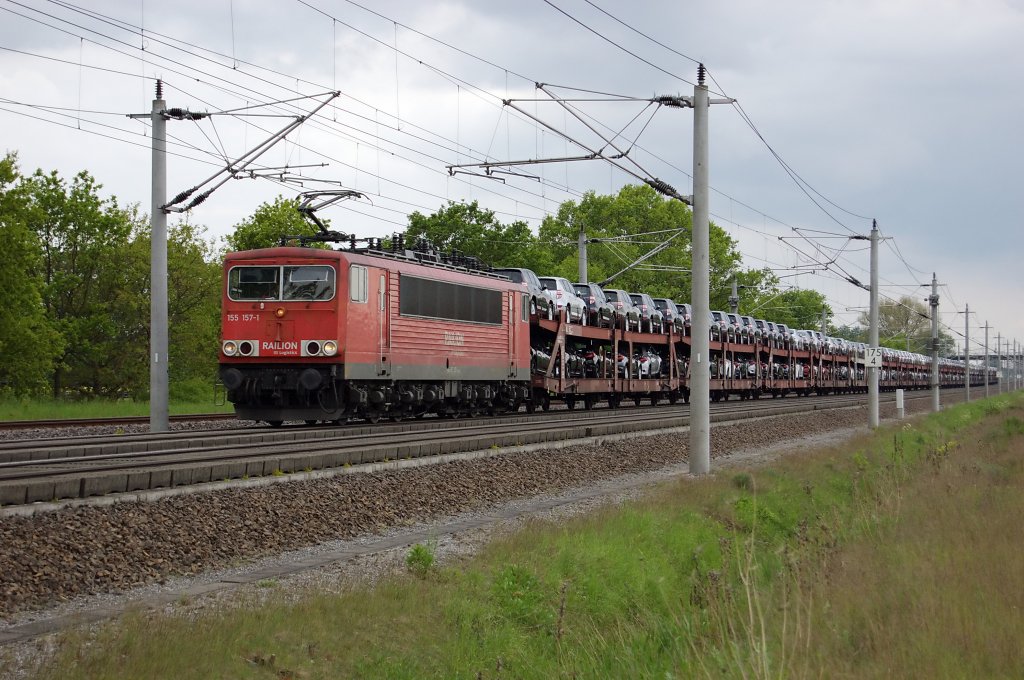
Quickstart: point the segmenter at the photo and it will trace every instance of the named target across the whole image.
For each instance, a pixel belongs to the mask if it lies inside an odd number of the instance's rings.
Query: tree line
[[[149,349],[150,224],[137,205],[121,206],[115,197],[101,197],[101,185],[85,170],[69,180],[55,172],[23,174],[14,152],[0,159],[0,274],[0,395],[49,395],[55,398],[148,397]],[[495,266],[529,267],[541,275],[577,278],[577,236],[582,224],[589,239],[589,279],[599,282],[618,273],[614,286],[688,302],[690,285],[690,210],[683,204],[663,198],[648,186],[624,186],[615,196],[587,192],[580,201],[566,201],[533,232],[525,221],[500,222],[495,213],[473,203],[451,202],[428,216],[416,211],[407,218],[406,243],[422,236],[443,251],[457,250]],[[238,222],[221,244],[209,239],[206,228],[183,221],[168,227],[169,367],[172,400],[209,401],[216,376],[220,323],[221,275],[224,252],[276,246],[282,237],[310,234],[316,230],[297,212],[298,201],[280,196]],[[727,309],[732,278],[742,287],[740,312],[789,324],[798,328],[819,328],[822,312],[832,315],[823,295],[811,290],[783,290],[770,269],[743,269],[736,242],[718,226],[711,225],[711,308]],[[619,272],[657,244],[668,240],[668,246],[639,266]]]

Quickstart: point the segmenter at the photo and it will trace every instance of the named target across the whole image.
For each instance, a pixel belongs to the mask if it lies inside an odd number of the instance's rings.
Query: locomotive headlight
[[[224,341],[222,346],[222,350],[225,356],[231,357],[236,355],[238,350],[237,344],[233,341]]]
[[[277,308],[275,311],[275,316],[278,318],[282,318],[285,316],[286,310],[283,308]]]
[[[337,353],[338,347],[335,341],[328,340],[324,342],[322,347],[322,351],[325,356],[333,356]]]

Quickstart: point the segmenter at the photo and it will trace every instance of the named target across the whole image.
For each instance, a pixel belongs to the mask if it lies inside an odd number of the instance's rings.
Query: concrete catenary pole
[[[933,272],[932,291],[929,300],[931,308],[931,336],[932,340],[931,363],[931,381],[932,411],[937,412],[941,411],[940,392],[939,354],[938,315],[939,298],[937,276]]]
[[[1011,350],[1010,340],[1006,339],[1004,342],[1004,350],[1006,357],[1006,367],[1004,371],[1007,385],[1005,390],[1009,392],[1013,390],[1012,381],[1012,367],[1013,369]]]
[[[821,314],[821,332],[823,336],[827,334],[827,308],[823,306]]]
[[[878,321],[879,311],[878,254],[879,234],[876,221],[874,219],[870,237],[870,286],[869,319],[869,345],[873,348],[879,348],[879,334]],[[868,387],[868,398],[869,426],[876,429],[879,425],[879,369],[875,367],[867,367]]]
[[[998,383],[997,387],[1000,394],[1003,392],[1003,361],[1001,339],[1001,332],[997,334],[996,350],[997,356],[997,363],[998,369],[997,373],[998,377]]]
[[[694,113],[693,170],[691,297],[693,312],[691,323],[692,334],[691,353],[691,394],[689,448],[689,472],[695,476],[710,473],[710,382],[709,359],[710,306],[709,233],[709,160],[708,137],[709,93],[705,83],[705,66],[699,64],[697,83],[694,87],[693,105]]]
[[[738,285],[735,277],[733,277],[731,285],[731,293],[728,302],[730,306],[730,312],[734,314],[738,314],[739,308]]]
[[[985,397],[989,398],[989,374],[990,368],[989,345],[989,325],[987,320],[984,327],[985,331],[984,342],[984,373]]]
[[[970,351],[969,326],[969,305],[965,304],[965,311],[964,354],[965,367],[964,390],[965,403],[970,401],[970,386],[971,378]]]
[[[158,80],[156,84],[156,97],[152,103],[151,119],[152,123],[152,176],[151,209],[151,318],[150,367],[150,431],[163,433],[169,429],[168,384],[168,290],[167,267],[167,214],[165,210],[167,174],[166,165],[166,105],[162,91],[162,82]]]
[[[578,281],[581,283],[589,283],[588,275],[587,244],[585,228],[581,222],[578,237]]]

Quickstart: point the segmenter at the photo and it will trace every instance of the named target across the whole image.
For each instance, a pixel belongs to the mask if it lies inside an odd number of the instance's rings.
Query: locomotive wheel
[[[371,411],[365,415],[365,419],[371,424],[375,424],[379,422],[381,417],[380,413],[377,411]]]
[[[307,426],[311,426],[316,425],[318,421],[313,419],[307,419],[304,421]]]
[[[390,420],[395,423],[400,422],[404,419],[405,413],[401,411],[394,411],[390,413]]]

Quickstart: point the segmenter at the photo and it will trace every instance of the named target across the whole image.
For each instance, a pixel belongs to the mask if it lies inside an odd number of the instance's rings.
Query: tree
[[[39,238],[42,251],[43,302],[49,319],[63,338],[64,350],[54,368],[51,383],[54,396],[59,398],[67,386],[83,394],[101,394],[116,391],[118,387],[107,382],[107,377],[120,376],[123,348],[113,305],[122,288],[125,275],[123,264],[133,229],[141,220],[136,208],[121,209],[115,198],[101,199],[97,193],[101,186],[86,172],[80,172],[69,184],[54,172],[47,175],[38,170],[22,182],[28,198],[27,224]],[[123,381],[130,382],[131,376],[124,376]]]
[[[234,232],[225,238],[228,248],[233,251],[240,251],[279,246],[282,237],[291,236],[312,235],[318,232],[317,227],[309,223],[298,210],[299,201],[295,199],[286,199],[279,195],[272,203],[262,203],[252,215],[234,226]],[[316,244],[322,248],[325,244]]]
[[[220,296],[221,266],[213,245],[205,239],[205,228],[181,222],[168,229],[168,318],[169,382],[172,397],[196,402],[211,393],[216,373],[220,330]],[[122,385],[123,390],[141,398],[148,393],[148,360],[150,300],[148,295],[139,295],[138,291],[149,291],[151,235],[148,222],[134,233],[126,259],[127,275],[122,297],[116,306],[119,322],[118,331],[125,340],[131,368],[124,371],[133,375],[132,385]]]
[[[784,324],[793,329],[799,329],[820,330],[821,324],[822,310],[825,310],[826,320],[832,317],[832,311],[823,294],[816,291],[807,289],[790,289],[771,295],[767,295],[757,308],[749,313],[757,317]]]
[[[39,240],[27,223],[28,197],[24,186],[16,184],[21,177],[15,154],[7,154],[0,162],[0,254],[0,280],[4,293],[0,298],[0,389],[19,395],[31,394],[40,390],[47,384],[56,358],[62,354],[64,343],[45,313],[43,302],[44,282],[41,275],[41,253]]]
[[[618,274],[609,285],[632,291],[643,291],[659,297],[669,297],[678,302],[689,302],[691,286],[691,211],[682,202],[664,198],[647,185],[626,185],[615,195],[600,195],[589,191],[579,202],[568,201],[561,204],[556,215],[545,217],[539,231],[539,238],[550,250],[554,263],[552,273],[577,280],[577,240],[581,225],[592,243],[588,248],[588,276],[593,281],[599,282]],[[712,308],[728,308],[732,276],[741,275],[759,293],[771,285],[772,279],[763,272],[743,273],[739,271],[741,256],[734,241],[717,225],[712,224],[710,232],[710,272]],[[658,245],[668,242],[664,249],[641,264],[620,274],[623,269]]]
[[[927,306],[921,301],[909,296],[903,296],[898,301],[888,300],[879,302],[879,342],[883,346],[921,353],[930,353],[931,323]],[[868,313],[862,312],[857,321],[867,328],[870,322]]]
[[[483,263],[496,267],[523,267],[532,269],[542,276],[549,272],[551,261],[549,250],[531,231],[527,223],[519,220],[506,225],[497,220],[494,212],[480,208],[477,202],[467,203],[450,202],[438,211],[428,216],[415,212],[410,215],[406,238],[407,244],[420,237],[424,238],[433,246],[443,252],[457,251],[480,259]]]

